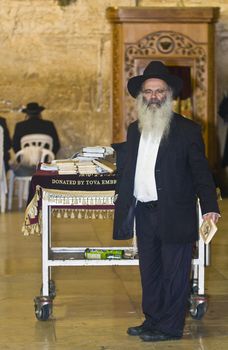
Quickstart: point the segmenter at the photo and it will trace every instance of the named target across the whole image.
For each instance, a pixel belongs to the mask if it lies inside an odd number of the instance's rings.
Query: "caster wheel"
[[[43,297],[36,297],[34,301],[35,303],[35,315],[38,320],[42,321],[46,321],[52,313],[52,299],[49,297],[45,297],[41,296]]]
[[[48,319],[50,314],[49,305],[45,305],[40,307],[35,307],[35,314],[37,319],[43,321],[49,320]]]
[[[196,320],[201,320],[205,314],[207,310],[207,303],[205,302],[206,303],[201,303],[194,308],[191,309],[190,312],[192,318]]]

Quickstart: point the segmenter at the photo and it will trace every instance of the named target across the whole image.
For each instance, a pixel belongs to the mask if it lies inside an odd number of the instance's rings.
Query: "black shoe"
[[[158,331],[148,331],[141,334],[140,337],[143,341],[149,342],[153,342],[174,340],[178,340],[182,338],[181,336],[177,336],[171,335]]]
[[[149,332],[151,329],[143,323],[142,325],[137,326],[133,327],[129,327],[127,331],[128,334],[132,336],[139,336],[146,332]]]

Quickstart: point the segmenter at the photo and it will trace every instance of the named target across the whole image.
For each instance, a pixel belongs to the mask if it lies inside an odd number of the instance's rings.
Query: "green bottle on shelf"
[[[112,249],[101,249],[91,248],[87,248],[84,255],[85,257],[85,259],[92,260],[111,260],[113,259],[118,260],[123,259],[124,251],[125,250],[117,249],[118,250]]]

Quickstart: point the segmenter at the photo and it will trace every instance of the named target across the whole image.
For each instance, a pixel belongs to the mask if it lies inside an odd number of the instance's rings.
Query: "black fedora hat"
[[[41,106],[36,102],[31,102],[27,104],[26,108],[22,109],[22,112],[27,114],[30,115],[30,114],[35,115],[40,113],[46,108],[42,106]]]
[[[128,90],[132,97],[136,98],[141,89],[142,83],[146,80],[151,78],[155,78],[160,79],[166,82],[168,86],[172,88],[174,96],[178,95],[182,87],[183,83],[182,79],[175,75],[172,75],[167,67],[160,61],[151,61],[147,66],[144,71],[142,75],[136,76],[129,79],[127,86]]]

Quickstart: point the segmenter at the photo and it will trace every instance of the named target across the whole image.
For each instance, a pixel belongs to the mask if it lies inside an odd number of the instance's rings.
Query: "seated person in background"
[[[20,142],[22,137],[29,134],[43,134],[50,135],[53,139],[53,153],[56,154],[60,148],[60,144],[58,135],[55,127],[53,121],[43,120],[42,117],[41,112],[46,108],[42,106],[35,102],[27,103],[26,109],[25,107],[21,112],[26,114],[26,120],[17,123],[15,127],[15,131],[13,137],[13,148],[15,153],[21,149],[21,145]]]
[[[56,154],[60,148],[60,144],[58,134],[53,122],[48,120],[43,120],[41,113],[46,107],[41,106],[35,102],[30,102],[21,112],[26,114],[26,120],[17,123],[15,127],[12,144],[14,152],[18,152],[21,148],[21,138],[26,135],[33,134],[45,134],[51,136],[53,140],[53,152],[56,156]],[[35,165],[31,166],[20,164],[19,166],[15,164],[13,166],[15,174],[18,176],[29,176],[33,174],[36,169]]]
[[[1,117],[0,118],[0,125],[3,129],[4,143],[3,142],[4,152],[4,157],[5,171],[7,172],[9,169],[9,163],[10,155],[9,151],[11,147],[11,141],[10,137],[9,132],[5,118]]]

